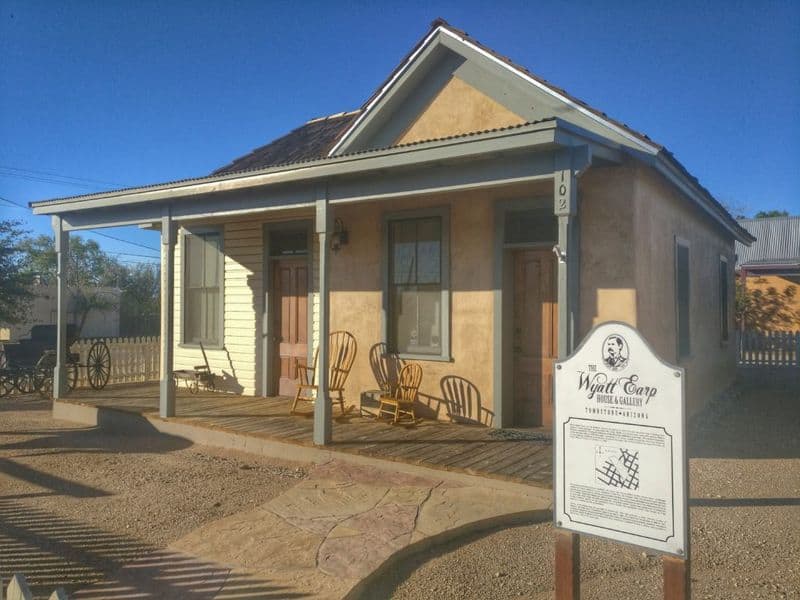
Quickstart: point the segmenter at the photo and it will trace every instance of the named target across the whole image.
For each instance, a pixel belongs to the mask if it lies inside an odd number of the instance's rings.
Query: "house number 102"
[[[570,185],[571,173],[568,171],[561,170],[556,181],[556,209],[555,211],[557,215],[567,215],[572,214],[570,199]]]

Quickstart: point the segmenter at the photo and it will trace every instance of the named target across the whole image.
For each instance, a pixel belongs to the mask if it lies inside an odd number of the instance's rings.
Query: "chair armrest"
[[[315,370],[311,367],[303,365],[297,365],[296,378],[302,383],[313,385],[314,384]]]

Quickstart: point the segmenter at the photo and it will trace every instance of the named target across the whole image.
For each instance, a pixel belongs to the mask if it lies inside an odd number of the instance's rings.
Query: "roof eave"
[[[738,224],[732,216],[728,215],[726,210],[719,206],[718,202],[711,196],[709,192],[700,186],[677,161],[664,151],[660,151],[648,161],[652,167],[691,199],[708,215],[718,223],[738,241],[749,246],[757,239]]]
[[[347,175],[378,169],[412,166],[430,161],[475,156],[485,153],[517,150],[521,148],[534,148],[557,144],[558,119],[552,119],[515,128],[461,136],[320,159],[257,170],[174,182],[157,185],[49,200],[29,202],[34,214],[59,214],[77,210],[149,202],[174,200],[206,194],[239,190],[277,184]]]

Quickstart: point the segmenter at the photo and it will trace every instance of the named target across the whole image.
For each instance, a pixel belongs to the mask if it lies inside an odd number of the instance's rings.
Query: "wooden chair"
[[[329,364],[328,387],[329,397],[333,402],[335,394],[342,413],[346,412],[344,407],[343,396],[344,387],[355,358],[357,350],[357,344],[354,336],[346,331],[336,331],[329,334]],[[298,402],[305,401],[313,403],[316,399],[318,388],[315,379],[319,348],[316,348],[313,361],[310,366],[298,365],[297,370],[298,383],[296,395],[290,413],[295,414]]]
[[[417,422],[414,407],[422,377],[422,368],[417,363],[407,363],[400,372],[397,384],[391,394],[380,396],[378,419],[385,413],[393,416],[392,424],[398,423],[401,415],[410,415],[413,422]]]

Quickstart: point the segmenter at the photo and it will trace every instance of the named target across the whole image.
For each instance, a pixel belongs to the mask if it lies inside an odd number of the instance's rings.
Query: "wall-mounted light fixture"
[[[349,234],[340,218],[336,218],[334,222],[333,231],[331,234],[330,245],[331,250],[335,253],[343,246],[347,245],[349,241]]]

